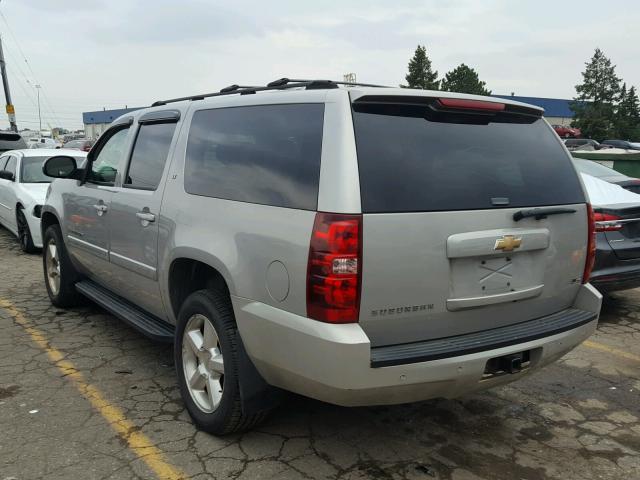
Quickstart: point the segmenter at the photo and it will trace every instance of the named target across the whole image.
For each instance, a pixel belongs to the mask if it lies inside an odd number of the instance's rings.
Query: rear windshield
[[[446,120],[428,120],[412,106],[361,104],[355,103],[353,115],[359,167],[362,208],[363,213],[466,210],[542,206],[583,203],[585,198],[576,173],[570,160],[553,131],[538,117],[522,117],[479,124],[475,121],[466,123],[464,118],[458,115],[452,124]]]

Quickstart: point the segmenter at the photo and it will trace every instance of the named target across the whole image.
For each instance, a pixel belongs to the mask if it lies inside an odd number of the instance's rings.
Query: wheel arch
[[[60,222],[57,216],[53,213],[49,211],[43,211],[41,218],[41,232],[44,239],[44,234],[47,229],[52,225],[56,224],[60,225]]]
[[[223,293],[228,296],[233,292],[232,286],[220,269],[213,266],[209,262],[190,256],[180,256],[173,259],[169,266],[167,276],[167,289],[169,297],[171,311],[176,319],[181,306],[186,298],[192,293],[198,290],[205,289],[212,289]]]

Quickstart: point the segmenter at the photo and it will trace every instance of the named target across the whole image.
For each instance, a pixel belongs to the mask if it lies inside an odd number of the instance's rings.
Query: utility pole
[[[41,118],[40,97],[40,93],[41,85],[37,84],[35,87],[37,91],[37,101],[38,107],[39,127],[39,135],[42,135],[42,122]]]
[[[14,104],[12,104],[8,80],[7,76],[1,36],[0,37],[0,73],[2,77],[2,82],[3,84],[6,102],[6,114],[7,112],[11,130],[17,133],[18,129],[16,121]]]

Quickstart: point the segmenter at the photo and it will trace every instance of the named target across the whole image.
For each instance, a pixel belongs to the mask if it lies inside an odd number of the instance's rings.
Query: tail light
[[[615,215],[600,213],[594,213],[595,232],[617,231],[622,229],[623,225],[620,223],[621,217]]]
[[[591,205],[587,203],[588,238],[586,258],[582,282],[584,284],[588,283],[595,261],[596,247],[596,241],[595,216]]]
[[[89,152],[91,149],[91,145],[85,145],[84,147],[83,145],[82,151],[87,152]]]
[[[307,274],[307,317],[329,323],[353,323],[358,321],[359,313],[362,263],[362,216],[319,212],[316,215],[310,243]]]

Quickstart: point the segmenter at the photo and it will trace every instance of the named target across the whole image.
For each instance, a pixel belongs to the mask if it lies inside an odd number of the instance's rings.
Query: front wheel
[[[43,261],[45,284],[51,302],[54,306],[63,308],[76,305],[79,301],[79,295],[75,288],[75,284],[78,278],[78,275],[69,258],[62,238],[62,234],[59,225],[55,224],[48,227],[44,233],[43,244]]]
[[[246,416],[243,412],[239,384],[239,353],[238,346],[239,336],[230,301],[227,296],[219,292],[210,290],[200,290],[192,294],[186,299],[179,312],[174,347],[175,365],[181,394],[187,409],[197,428],[218,435],[248,430],[264,419],[265,412]]]
[[[20,245],[21,250],[26,253],[36,253],[37,249],[34,244],[27,220],[25,216],[22,208],[18,208],[16,215],[18,235],[18,238]]]

